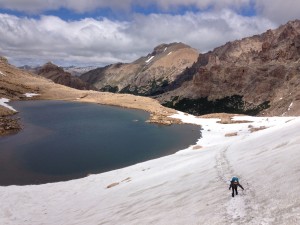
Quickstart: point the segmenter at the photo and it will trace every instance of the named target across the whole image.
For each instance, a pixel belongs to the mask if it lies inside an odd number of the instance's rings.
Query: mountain
[[[100,68],[95,69],[81,75],[80,78],[85,81],[94,86],[99,90],[104,91],[126,93],[130,93],[140,95],[149,96],[161,93],[162,89],[170,83],[177,79],[178,75],[187,68],[191,66],[198,59],[198,51],[182,43],[172,43],[170,44],[162,44],[154,48],[153,52],[144,57],[142,57],[131,63],[119,63]]]
[[[97,68],[96,66],[90,66],[82,67],[74,66],[70,66],[68,67],[62,67],[64,71],[69,73],[73,76],[79,76],[91,70],[93,70]]]
[[[300,20],[294,20],[273,30],[269,30],[262,34],[226,43],[226,44],[206,53],[196,54],[195,50],[181,43],[175,43],[156,47],[153,52],[146,57],[143,57],[132,63],[126,64],[116,64],[94,70],[82,75],[81,78],[103,91],[132,93],[138,95],[148,95],[158,100],[166,106],[197,115],[219,112],[238,113],[253,115],[300,115],[300,69],[299,65],[300,51]]]
[[[300,111],[300,78],[299,80],[300,72],[299,62],[300,54],[300,21],[296,20],[281,26],[277,29],[268,31],[262,34],[227,43],[224,45],[204,54],[200,54],[197,61],[193,66],[189,68],[190,74],[184,73],[179,76],[183,79],[177,80],[164,89],[165,94],[159,97],[160,101],[169,106],[185,111],[196,114],[202,114],[214,112],[228,112],[252,114],[279,115],[299,115]]]
[[[56,83],[60,84],[74,88],[82,90],[94,89],[93,86],[83,81],[77,77],[73,76],[68,72],[65,72],[64,69],[50,62],[49,62],[40,68],[37,68],[36,71],[37,74],[46,78],[52,80]]]

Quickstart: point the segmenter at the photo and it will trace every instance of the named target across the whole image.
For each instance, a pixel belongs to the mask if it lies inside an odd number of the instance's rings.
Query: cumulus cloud
[[[61,65],[82,64],[91,64],[104,65],[117,62],[129,62],[134,60],[141,56],[146,55],[152,51],[155,46],[162,43],[181,42],[188,44],[202,52],[208,51],[226,42],[262,32],[270,28],[274,28],[275,24],[266,19],[255,17],[243,17],[230,10],[223,10],[218,13],[211,12],[201,13],[187,13],[183,15],[154,14],[148,15],[136,14],[131,21],[114,21],[107,19],[98,19],[90,18],[74,21],[65,21],[57,17],[51,16],[43,16],[38,19],[18,17],[5,14],[0,14],[0,54],[7,56],[13,64],[43,63],[47,61],[52,61]]]
[[[300,19],[300,1],[298,0],[284,0],[286,1],[278,0],[256,0],[255,5],[258,14],[275,22],[278,24],[282,24],[285,23],[290,20]]]
[[[105,7],[123,10],[129,10],[130,6],[134,0],[121,0],[123,1],[115,0],[70,0],[46,0],[48,1],[42,0],[0,0],[0,8],[13,10],[25,12],[34,14],[39,13],[50,10],[56,10],[62,8],[68,9],[73,11],[73,10],[80,13],[93,11],[98,8],[107,8]]]
[[[286,22],[289,20],[299,18],[300,4],[300,0],[287,0],[283,1],[279,0],[184,0],[186,1],[178,0],[108,0],[51,0],[0,0],[0,8],[20,11],[31,14],[37,14],[52,10],[57,10],[62,8],[79,13],[93,12],[98,9],[105,9],[109,8],[113,11],[133,12],[134,6],[138,6],[146,8],[150,6],[155,6],[162,10],[171,11],[175,8],[186,7],[190,7],[201,10],[207,10],[207,9],[219,11],[228,8],[238,12],[246,8],[253,7],[257,16],[262,16],[273,21],[273,22],[280,23]]]

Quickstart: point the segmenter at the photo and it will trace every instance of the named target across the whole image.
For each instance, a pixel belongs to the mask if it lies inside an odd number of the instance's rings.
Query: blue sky
[[[151,52],[154,47],[162,43],[181,42],[186,43],[201,52],[206,52],[227,42],[260,33],[278,26],[290,20],[297,19],[300,9],[300,0],[287,0],[283,2],[279,0],[161,0],[51,0],[0,0],[0,54],[8,58],[11,63],[17,65],[38,65],[50,61],[63,66],[74,65],[97,65],[101,66],[117,62],[130,62]]]

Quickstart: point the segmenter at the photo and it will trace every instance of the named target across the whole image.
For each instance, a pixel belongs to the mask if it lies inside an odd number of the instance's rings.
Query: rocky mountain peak
[[[43,65],[40,69],[39,68],[37,73],[40,74],[51,72],[54,72],[55,71],[59,73],[64,73],[64,70],[58,66],[54,64],[51,62],[47,62],[47,63]]]
[[[7,64],[8,62],[7,58],[6,58],[2,56],[0,56],[0,62],[3,63]]]
[[[137,94],[142,95],[153,95],[161,92],[162,87],[175,80],[179,74],[196,61],[198,57],[198,51],[182,43],[175,43],[165,44],[165,43],[155,47],[151,53],[138,59],[131,63],[120,63],[111,65],[93,70],[81,75],[81,79],[92,84],[101,91],[105,91]]]
[[[51,62],[48,62],[36,71],[37,74],[53,81],[56,83],[82,90],[90,89],[94,89],[93,86],[88,84],[77,77],[72,76],[69,72],[65,72],[64,69],[56,65]]]
[[[166,44],[164,43],[159,45],[155,47],[153,51],[150,55],[154,56],[160,54],[164,52],[169,48],[172,48],[173,50],[183,48],[191,48],[191,47],[187,45],[180,42],[179,43],[175,42],[173,43]]]

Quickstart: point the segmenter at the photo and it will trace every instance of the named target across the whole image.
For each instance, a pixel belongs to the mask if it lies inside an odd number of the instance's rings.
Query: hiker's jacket
[[[242,187],[243,186],[238,183],[240,182],[232,181],[231,182],[231,183],[229,187],[229,191],[231,188],[236,189],[237,189],[237,186],[241,187],[244,191],[244,188]]]

